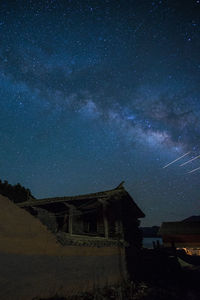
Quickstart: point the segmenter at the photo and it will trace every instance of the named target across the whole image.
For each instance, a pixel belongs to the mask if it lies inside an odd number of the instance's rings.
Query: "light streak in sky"
[[[195,169],[193,169],[193,170],[188,172],[188,173],[192,173],[200,169],[200,167],[199,167]]]
[[[181,166],[183,166],[195,160],[200,157],[200,155],[197,156],[192,159],[191,159],[188,161],[180,165]]]
[[[174,163],[187,155],[192,151],[185,153],[185,154],[180,157],[179,157],[173,161],[164,166],[163,169],[166,168]]]

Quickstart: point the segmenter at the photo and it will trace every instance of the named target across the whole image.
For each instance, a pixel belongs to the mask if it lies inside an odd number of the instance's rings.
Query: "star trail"
[[[199,195],[200,161],[194,158],[200,156],[200,1],[190,1],[104,0],[100,1],[90,0],[81,1],[59,0],[28,1],[20,0],[10,1],[2,0],[0,4],[0,130],[0,167],[1,179],[5,179],[14,185],[18,182],[30,188],[35,197],[46,197],[78,194],[98,191],[115,187],[123,180],[127,189],[146,215],[143,225],[158,225],[163,221],[180,220],[199,213]],[[162,168],[172,161],[176,162],[164,170]],[[180,156],[182,161],[174,161]],[[189,151],[190,155],[182,156]]]

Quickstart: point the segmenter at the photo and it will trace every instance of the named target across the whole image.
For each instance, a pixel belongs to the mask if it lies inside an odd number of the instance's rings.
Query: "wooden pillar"
[[[69,234],[72,234],[73,232],[73,215],[75,207],[72,205],[65,202],[63,203],[69,210],[68,226]]]
[[[73,232],[73,210],[71,207],[69,210],[69,234],[72,234]]]
[[[104,202],[103,207],[103,218],[104,226],[105,238],[108,238],[109,236],[109,232],[108,221],[106,211],[106,205]]]
[[[68,214],[69,213],[65,214],[63,222],[63,226],[62,231],[65,232],[69,232],[69,218]]]
[[[116,220],[115,223],[115,234],[118,238],[119,237],[121,232],[120,231],[120,225],[119,220]]]
[[[120,230],[120,236],[123,240],[124,238],[124,230],[122,221],[120,220],[119,224]]]

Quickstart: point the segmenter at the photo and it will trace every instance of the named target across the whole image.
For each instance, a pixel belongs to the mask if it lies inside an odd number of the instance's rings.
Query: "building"
[[[144,214],[133,200],[129,193],[124,188],[122,183],[117,188],[107,191],[78,196],[41,199],[29,199],[25,202],[15,204],[8,199],[0,195],[0,228],[0,262],[1,266],[0,275],[0,299],[7,299],[24,300],[36,298],[46,298],[55,296],[66,297],[79,294],[112,285],[119,284],[128,278],[131,271],[136,269],[137,261],[137,255],[140,244],[139,218],[144,218]]]
[[[60,197],[40,199],[31,199],[28,201],[18,204],[18,206],[26,210],[33,215],[40,219],[42,223],[46,225],[49,229],[60,237],[60,241],[65,244],[73,243],[77,243],[82,239],[86,241],[86,237],[90,243],[104,241],[102,242],[110,241],[110,243],[117,241],[123,244],[124,242],[131,243],[135,241],[135,237],[130,234],[138,222],[138,218],[143,218],[144,214],[133,200],[129,193],[124,188],[122,182],[117,188],[110,190],[96,193],[67,197]]]
[[[194,216],[179,222],[166,222],[162,223],[161,227],[159,231],[159,232],[162,237],[164,246],[167,247],[174,245],[176,248],[185,250],[187,254],[194,255],[200,255],[200,224],[199,217],[195,216]]]

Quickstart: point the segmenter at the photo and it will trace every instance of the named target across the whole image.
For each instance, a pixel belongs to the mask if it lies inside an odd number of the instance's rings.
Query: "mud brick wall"
[[[73,247],[67,246],[66,253],[62,255],[31,255],[8,253],[0,253],[0,300],[28,300],[37,297],[51,297],[57,294],[61,296],[66,296],[74,294],[79,294],[83,292],[90,291],[96,288],[102,288],[108,285],[114,285],[120,283],[126,276],[126,270],[124,258],[124,253],[123,249],[111,248],[95,248],[81,249],[81,247]]]
[[[101,247],[94,246],[90,246],[69,245],[63,246],[57,241],[56,236],[52,233],[37,219],[24,210],[18,207],[6,198],[0,195],[0,300],[31,300],[37,297],[47,298],[56,295],[63,296],[67,296],[93,290],[94,289],[116,284],[120,282],[126,278],[125,252],[123,247],[119,245],[111,246],[106,245]]]

